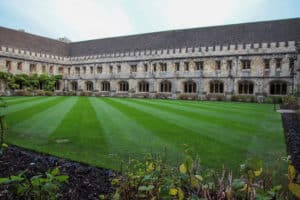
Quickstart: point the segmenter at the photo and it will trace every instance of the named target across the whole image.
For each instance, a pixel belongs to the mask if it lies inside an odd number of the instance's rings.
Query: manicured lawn
[[[132,157],[140,158],[149,153],[166,153],[170,163],[177,163],[182,159],[184,144],[188,145],[201,159],[203,164],[210,167],[220,167],[224,164],[229,167],[238,168],[240,163],[250,156],[258,156],[271,165],[275,164],[275,160],[285,155],[285,146],[280,114],[273,111],[273,105],[244,103],[218,102],[200,102],[172,100],[137,99],[82,97],[16,97],[7,99],[8,107],[0,111],[7,116],[6,120],[9,127],[8,142],[27,148],[107,168],[120,169],[120,161]]]

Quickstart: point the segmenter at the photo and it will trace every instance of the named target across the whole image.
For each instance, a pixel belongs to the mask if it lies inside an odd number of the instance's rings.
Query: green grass
[[[224,165],[236,169],[247,158],[251,156],[257,156],[263,159],[268,165],[274,165],[277,159],[285,154],[285,146],[280,114],[273,111],[273,105],[246,103],[193,101],[142,99],[100,98],[92,97],[16,97],[7,99],[8,107],[0,111],[7,116],[6,120],[9,127],[9,131],[7,139],[9,143],[18,145],[27,148],[103,167],[115,169],[120,169],[120,160],[125,160],[129,157],[141,158],[148,153],[166,153],[170,163],[174,164],[180,162],[183,156],[184,144],[188,145],[201,159],[203,164],[209,167],[220,167]],[[57,142],[61,140],[69,140],[66,142]]]

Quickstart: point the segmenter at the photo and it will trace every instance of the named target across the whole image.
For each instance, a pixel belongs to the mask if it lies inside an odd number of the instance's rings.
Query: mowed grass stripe
[[[26,98],[18,99],[14,101],[9,101],[7,102],[7,106],[11,106],[19,104],[22,104],[26,102],[29,102],[37,100],[42,98],[44,97],[28,97],[28,99]]]
[[[258,113],[262,114],[259,116],[267,114],[273,111],[273,107],[269,104],[246,103],[233,102],[229,102],[209,101],[193,101],[173,100],[167,100],[153,99],[153,101],[162,102],[166,102],[170,104],[180,105],[187,106],[204,109],[217,111],[221,110],[221,111],[236,112],[249,116],[257,117],[257,113]]]
[[[259,136],[259,141],[256,146],[256,148],[247,148],[253,152],[257,152],[261,151],[264,152],[265,146],[268,146],[270,151],[276,151],[284,146],[283,137],[283,132],[281,124],[279,118],[275,127],[274,125],[271,127],[264,125],[265,127],[254,126],[254,125],[249,126],[237,125],[238,123],[230,120],[230,114],[226,117],[222,118],[216,118],[218,117],[217,113],[215,117],[210,117],[205,115],[192,113],[184,111],[179,111],[176,109],[171,109],[166,106],[158,105],[150,105],[157,109],[162,110],[176,114],[189,117],[190,121],[195,120],[191,127],[191,128],[195,128],[200,125],[199,130],[203,131],[203,127],[205,127],[208,135],[212,131],[214,137],[219,136],[222,141],[226,141],[239,145],[244,145],[248,146],[250,141],[257,141],[253,139]],[[134,101],[142,105],[150,104],[151,100],[146,101],[142,101],[138,99],[126,99],[129,101]],[[258,124],[264,124],[264,122],[270,120],[266,117],[263,121],[248,117],[245,119],[254,121]],[[282,141],[281,145],[273,146],[275,141]],[[277,113],[273,113],[273,115],[277,115]]]
[[[141,124],[151,131],[159,137],[174,144],[178,149],[182,148],[183,153],[183,145],[185,144],[189,145],[191,149],[195,150],[205,161],[206,164],[213,166],[217,159],[219,162],[224,161],[228,165],[233,163],[226,162],[226,156],[236,156],[235,164],[242,160],[247,152],[246,152],[239,146],[228,144],[226,144],[221,141],[211,137],[207,134],[199,134],[197,131],[193,130],[186,126],[182,126],[182,123],[186,125],[186,122],[178,123],[178,120],[174,120],[174,115],[171,113],[157,112],[153,110],[127,101],[127,99],[105,98],[103,100],[111,104],[112,106],[117,108],[121,111],[128,114],[129,117]],[[207,155],[214,155],[210,156]]]
[[[242,148],[246,149],[249,140],[252,137],[248,135],[243,135],[238,131],[234,134],[227,134],[228,132],[227,128],[223,126],[220,129],[220,124],[227,123],[220,120],[214,120],[212,121],[206,120],[204,116],[200,119],[194,118],[196,117],[190,115],[186,115],[176,110],[173,110],[163,106],[157,106],[149,104],[147,101],[143,102],[133,99],[124,99],[122,102],[132,107],[140,108],[140,109],[145,111],[149,113],[155,113],[157,117],[161,118],[163,120],[167,120],[180,126],[191,131],[197,132],[201,135],[208,137],[226,144],[231,146],[235,146],[237,148]],[[230,126],[230,124],[227,125]]]
[[[5,102],[10,103],[15,102],[22,101],[30,99],[34,99],[40,96],[35,96],[29,97],[23,96],[25,97],[12,97],[10,98],[6,97],[2,97],[2,98]]]
[[[278,138],[278,135],[282,136],[281,126],[280,124],[279,113],[274,113],[274,111],[268,111],[273,114],[268,115],[269,117],[262,116],[257,113],[256,112],[257,118],[251,118],[251,120],[243,120],[249,117],[238,112],[231,112],[229,115],[228,111],[223,111],[221,110],[218,112],[211,109],[195,108],[193,107],[173,104],[169,102],[163,101],[154,101],[150,100],[146,101],[141,99],[133,99],[134,101],[138,101],[144,105],[146,104],[150,104],[159,109],[167,109],[167,111],[172,112],[193,118],[193,119],[200,120],[203,122],[215,124],[217,123],[220,128],[222,127],[230,131],[231,129],[238,130],[242,133],[246,135],[253,134],[254,126],[258,135],[267,139],[274,138]],[[272,126],[275,119],[279,126]],[[260,125],[262,126],[258,125],[262,121],[266,122]],[[270,134],[265,134],[266,130]],[[257,125],[259,128],[257,131]],[[270,127],[267,129],[264,127]]]
[[[132,113],[125,113],[120,111],[116,106],[112,105],[108,102],[103,99],[95,98],[90,98],[90,101],[93,106],[97,116],[99,122],[103,128],[105,135],[105,137],[110,147],[110,152],[113,154],[119,155],[124,158],[130,154],[134,154],[138,156],[143,156],[151,152],[155,153],[162,152],[165,148],[170,150],[175,154],[179,153],[173,144],[170,144],[167,140],[162,140],[151,132],[150,130],[146,128],[140,123],[136,121],[131,119]]]
[[[73,106],[77,100],[77,98],[63,98],[51,105],[48,104],[47,109],[30,116],[30,117],[23,121],[14,125],[10,130],[12,132],[16,134],[20,134],[20,137],[33,138],[48,138],[48,134],[49,136],[57,127],[61,122],[65,115]]]
[[[13,127],[14,125],[30,118],[34,115],[45,110],[50,107],[57,104],[67,97],[50,97],[52,98],[43,99],[32,102],[32,104],[29,104],[29,102],[23,103],[27,105],[23,107],[22,108],[22,104],[18,105],[18,110],[10,113],[11,109],[14,109],[14,106],[9,107],[7,108],[9,112],[8,113],[6,116],[6,120],[9,127]]]
[[[39,104],[46,104],[48,102],[61,97],[42,97],[38,99],[33,101],[26,102],[24,103],[11,106],[8,107],[1,112],[5,115],[8,115],[13,113],[19,111],[32,107],[37,106]]]
[[[49,137],[49,145],[46,149],[55,155],[65,157],[70,159],[79,160],[83,162],[92,163],[99,166],[108,166],[113,167],[109,164],[109,160],[106,155],[108,154],[109,150],[109,146],[106,142],[105,135],[103,134],[103,130],[99,123],[95,112],[87,97],[79,97],[77,101],[73,107],[65,116],[57,128]],[[58,143],[55,141],[59,139],[65,139],[69,141],[65,143]]]

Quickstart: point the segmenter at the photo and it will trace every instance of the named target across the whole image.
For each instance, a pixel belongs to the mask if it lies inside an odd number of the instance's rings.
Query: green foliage
[[[50,91],[54,91],[56,81],[60,80],[62,79],[62,75],[53,75],[49,76],[45,74],[37,75],[39,74],[26,75],[28,74],[21,74],[13,75],[9,73],[4,72],[0,72],[0,79],[5,80],[8,88],[14,90],[27,88],[27,90],[31,90],[42,89]],[[40,86],[44,86],[41,89]]]
[[[254,95],[234,95],[231,97],[231,101],[244,102],[255,102],[256,100]]]
[[[206,96],[206,100],[221,101],[225,101],[226,99],[225,100],[225,95],[221,94],[207,94]]]
[[[45,91],[45,95],[48,96],[52,96],[53,94],[53,92],[51,91]]]
[[[181,200],[186,199],[194,200],[199,199],[245,199],[250,200],[259,199],[264,200],[281,199],[283,194],[281,185],[273,185],[272,180],[272,175],[268,171],[264,172],[262,161],[256,158],[249,158],[241,167],[241,176],[234,179],[232,172],[228,172],[224,167],[220,172],[202,167],[198,158],[195,159],[188,154],[182,163],[177,169],[168,165],[158,156],[153,156],[149,155],[141,162],[130,158],[122,174],[112,180],[111,183],[116,189],[115,193],[107,198],[116,200],[120,199],[124,200],[135,199],[177,199]],[[104,199],[103,194],[101,199]]]
[[[296,96],[284,96],[282,99],[283,103],[283,106],[289,108],[289,109],[293,109],[297,110],[299,108],[298,101],[298,100]]]
[[[15,196],[21,199],[49,199],[54,200],[61,196],[59,192],[60,188],[62,184],[68,182],[68,176],[64,175],[60,175],[60,172],[58,168],[54,168],[54,169],[45,173],[45,175],[36,175],[30,178],[31,179],[27,178],[26,173],[28,171],[24,171],[15,176],[14,175],[9,177],[4,178],[0,178],[0,185],[7,185],[10,192],[9,195]]]

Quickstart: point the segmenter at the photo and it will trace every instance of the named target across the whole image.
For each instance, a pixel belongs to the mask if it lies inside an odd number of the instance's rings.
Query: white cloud
[[[289,9],[291,0],[283,5],[281,0],[185,0],[42,0],[11,0],[8,2],[0,2],[0,11],[1,9],[1,4],[15,14],[11,19],[18,17],[17,23],[14,19],[13,27],[22,28],[29,32],[55,38],[65,36],[74,41],[108,37],[166,30],[208,26],[232,23],[239,23],[252,21],[273,19],[280,14],[280,9],[285,9],[285,13],[290,13]],[[7,4],[11,5],[7,8]],[[10,19],[5,20],[10,22]],[[277,15],[273,12],[279,13]]]

